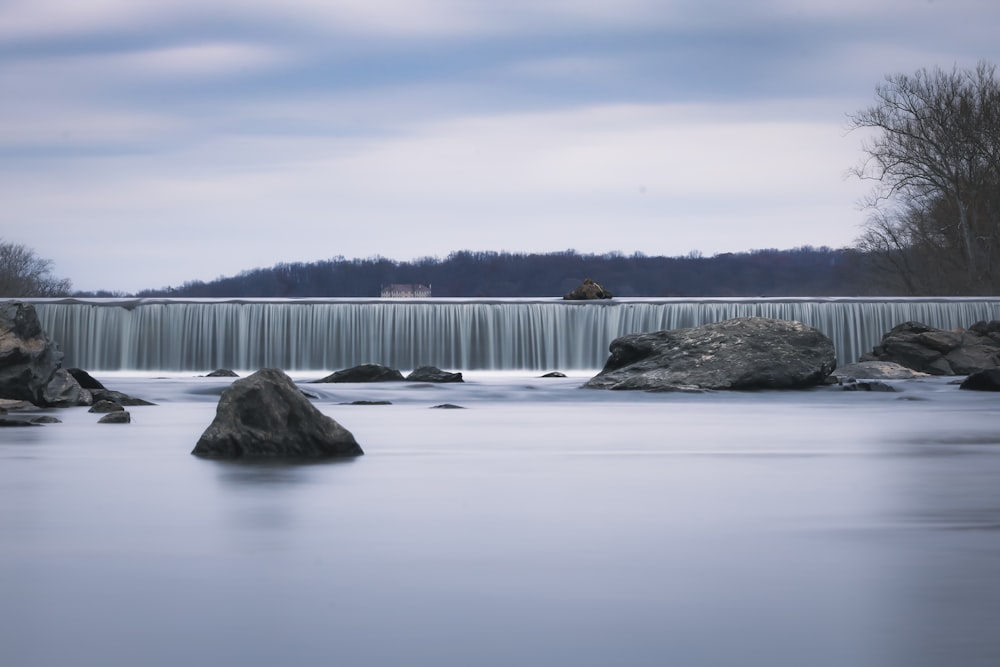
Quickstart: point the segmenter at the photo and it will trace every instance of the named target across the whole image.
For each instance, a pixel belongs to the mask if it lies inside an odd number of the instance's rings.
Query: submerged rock
[[[191,454],[211,458],[286,458],[315,459],[358,456],[364,453],[352,434],[333,419],[323,414],[310,403],[287,374],[277,369],[263,369],[245,378],[234,381],[221,396],[215,419],[200,438]]]
[[[836,356],[832,341],[821,332],[800,322],[752,317],[734,319],[693,328],[627,335],[616,339],[610,345],[610,356],[603,370],[583,386],[590,388],[665,391],[729,390],[746,389],[788,389],[812,387],[822,382],[836,367]]]
[[[224,369],[220,368],[206,374],[205,377],[217,378],[218,377],[236,378],[240,376],[234,371],[230,369]]]
[[[318,383],[384,382],[404,381],[401,371],[378,364],[368,363],[337,371],[321,379],[314,381]]]

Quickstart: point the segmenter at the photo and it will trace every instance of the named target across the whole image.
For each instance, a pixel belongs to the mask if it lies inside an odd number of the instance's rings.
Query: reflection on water
[[[238,486],[282,486],[299,484],[308,480],[310,469],[327,466],[350,465],[355,461],[351,458],[301,462],[237,460],[210,460],[209,463],[216,466],[218,477],[223,483]]]
[[[829,392],[683,396],[577,391],[578,382],[515,378],[445,388],[325,387],[317,406],[353,432],[367,452],[361,459],[295,465],[201,460],[189,452],[215,413],[211,397],[190,393],[194,380],[156,386],[164,405],[143,409],[128,428],[97,426],[85,411],[66,411],[65,424],[0,433],[0,655],[4,665],[384,665],[760,665],[877,667],[1000,664],[995,610],[1000,608],[1000,459],[992,401],[935,384],[905,386],[920,402]],[[384,409],[343,406],[339,402],[376,398],[394,401]],[[461,403],[469,410],[428,410],[443,402]],[[142,380],[121,389],[143,396]]]

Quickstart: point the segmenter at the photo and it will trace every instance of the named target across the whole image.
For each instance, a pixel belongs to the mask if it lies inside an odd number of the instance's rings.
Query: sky
[[[0,0],[0,239],[29,246],[78,290],[135,291],[215,278],[277,263],[380,256],[402,261],[466,250],[684,255],[853,244],[867,215],[857,204],[870,186],[846,175],[862,158],[862,134],[848,131],[848,115],[873,103],[875,86],[890,74],[1000,62],[1000,2],[988,0],[421,0]]]

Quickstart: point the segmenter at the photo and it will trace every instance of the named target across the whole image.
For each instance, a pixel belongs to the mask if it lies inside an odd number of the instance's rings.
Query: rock
[[[960,385],[960,389],[979,391],[1000,391],[1000,369],[987,369],[970,374]]]
[[[35,423],[31,420],[20,418],[12,418],[0,417],[0,427],[22,427],[39,426],[40,424]]]
[[[588,300],[611,299],[613,295],[601,285],[588,278],[582,282],[583,283],[568,293],[564,295],[563,300]]]
[[[107,388],[104,385],[94,378],[85,370],[77,368],[70,368],[66,371],[74,377],[74,378],[82,388],[89,390],[103,390]]]
[[[413,370],[404,380],[414,382],[442,383],[465,382],[461,372],[447,372],[433,366],[422,366]]]
[[[60,366],[63,355],[42,329],[34,305],[13,301],[0,304],[0,397],[28,401],[41,406],[47,405],[44,398],[46,387]]]
[[[945,331],[912,321],[898,325],[885,334],[873,351],[863,356],[860,361],[891,361],[913,370],[934,375],[967,375],[980,370],[1000,367],[1000,322],[980,322],[965,330]]]
[[[543,378],[565,378],[567,377],[564,373],[556,371],[546,373],[539,377]]]
[[[446,404],[442,404],[431,406],[431,409],[466,409],[462,406],[449,403],[444,403]]]
[[[318,383],[380,382],[401,381],[405,380],[400,371],[378,364],[368,363],[337,371],[321,379],[314,381]]]
[[[205,377],[225,377],[236,378],[240,376],[232,370],[228,369],[218,369],[205,375]]]
[[[583,386],[590,388],[669,391],[807,388],[820,384],[835,368],[836,356],[832,341],[818,330],[796,321],[750,317],[734,319],[693,328],[626,335],[616,339],[610,345],[611,355],[602,371]]]
[[[131,417],[129,412],[124,410],[120,410],[118,411],[110,412],[106,414],[98,420],[98,423],[105,424],[127,424],[131,422]]]
[[[93,398],[90,391],[81,387],[76,378],[65,369],[57,368],[49,381],[42,389],[42,405],[53,407],[87,406],[93,404]]]
[[[104,400],[103,399],[95,402],[89,410],[92,413],[109,413],[119,411],[124,411],[124,407],[118,403],[108,400]]]
[[[48,415],[39,416],[33,417],[29,420],[34,424],[55,424],[62,423],[61,419]]]
[[[91,394],[95,402],[102,400],[110,401],[119,405],[128,407],[137,406],[151,406],[155,404],[140,398],[134,397],[118,391],[104,389],[102,390],[91,390]]]
[[[352,434],[331,418],[320,413],[299,390],[290,377],[279,369],[263,369],[247,377],[233,381],[220,398],[215,419],[200,438],[191,454],[211,458],[295,458],[312,459],[359,456],[364,453]]]
[[[385,400],[357,400],[350,402],[340,403],[340,405],[354,405],[361,406],[384,405],[392,405],[391,401]]]
[[[853,381],[844,383],[842,390],[847,391],[886,392],[896,392],[897,390],[892,386],[880,381],[866,381]]]
[[[832,376],[843,381],[850,379],[867,379],[890,380],[913,379],[931,377],[926,373],[918,372],[894,362],[882,361],[865,361],[852,364],[836,369]]]
[[[38,411],[39,407],[28,401],[0,398],[0,413],[12,412]]]

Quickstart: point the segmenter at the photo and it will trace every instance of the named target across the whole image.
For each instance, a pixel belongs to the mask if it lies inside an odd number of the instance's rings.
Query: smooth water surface
[[[859,394],[830,388],[796,393],[638,394],[579,389],[586,376],[558,379],[483,373],[460,385],[309,385],[318,407],[354,433],[367,454],[353,461],[304,465],[260,465],[202,460],[189,455],[228,380],[188,377],[103,377],[107,386],[155,401],[158,406],[133,408],[131,425],[101,425],[84,407],[53,412],[63,424],[0,431],[0,664],[15,667],[144,665],[548,666],[552,665],[983,666],[1000,664],[1000,397],[957,390],[945,380],[897,382],[900,394]],[[388,399],[392,405],[358,407],[341,402]],[[441,403],[459,404],[463,410],[429,409]]]

